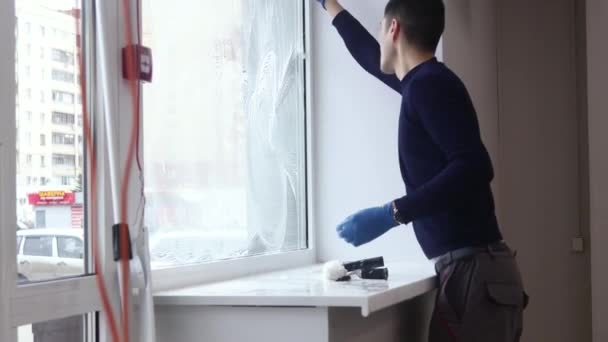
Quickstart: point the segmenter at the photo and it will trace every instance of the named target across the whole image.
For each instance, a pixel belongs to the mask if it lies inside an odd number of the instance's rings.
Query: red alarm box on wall
[[[150,48],[140,45],[130,45],[122,48],[122,67],[123,77],[126,79],[131,79],[128,68],[129,58],[130,58],[129,53],[134,54],[136,59],[135,68],[135,78],[145,82],[151,82],[153,73],[152,52]]]

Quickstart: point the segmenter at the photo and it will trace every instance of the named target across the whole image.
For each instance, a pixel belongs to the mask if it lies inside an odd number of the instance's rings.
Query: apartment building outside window
[[[52,135],[52,140],[54,145],[74,145],[75,139],[75,138],[74,134],[59,133],[55,132]]]
[[[74,63],[74,54],[71,52],[66,51],[58,49],[52,49],[52,59],[53,61],[71,65],[75,64]]]
[[[75,97],[73,93],[62,91],[57,90],[53,90],[52,94],[53,96],[53,100],[55,103],[70,104],[74,104]]]
[[[53,166],[75,166],[75,157],[74,155],[64,154],[53,154]]]
[[[59,112],[53,112],[52,115],[52,120],[53,124],[62,125],[73,125],[74,123],[74,114]]]
[[[52,69],[52,80],[56,81],[73,83],[75,79],[74,73],[56,69]]]

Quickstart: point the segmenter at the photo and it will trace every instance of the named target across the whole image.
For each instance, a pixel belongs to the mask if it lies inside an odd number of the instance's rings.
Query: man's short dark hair
[[[385,11],[385,17],[391,19],[395,18],[399,21],[408,42],[419,49],[430,52],[435,52],[440,39],[445,27],[445,7],[442,0],[390,0],[386,6]]]

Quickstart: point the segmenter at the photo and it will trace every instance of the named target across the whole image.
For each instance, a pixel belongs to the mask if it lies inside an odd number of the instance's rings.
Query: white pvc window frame
[[[313,177],[314,165],[311,157],[314,150],[312,130],[313,124],[311,78],[312,72],[311,47],[310,40],[312,27],[310,1],[304,0],[297,0],[303,3],[303,17],[297,24],[303,26],[304,40],[304,48],[305,105],[306,133],[305,156],[306,182],[305,197],[307,248],[295,251],[225,260],[193,265],[178,266],[170,268],[153,270],[152,274],[154,291],[159,291],[214,282],[259,273],[313,264],[316,260],[313,198],[314,181]],[[128,117],[122,116],[120,127],[129,127],[130,121]],[[121,108],[127,110],[128,104],[128,97],[120,98]],[[130,207],[137,207],[139,198],[130,203]],[[121,145],[125,150],[120,153],[126,155],[126,146]],[[128,94],[125,88],[122,94]],[[145,115],[142,116],[142,124],[145,119]],[[128,139],[127,135],[122,139]]]
[[[14,228],[16,220],[16,146],[15,97],[17,89],[15,79],[15,0],[0,2],[0,41],[4,48],[0,60],[0,105],[0,188],[0,267],[0,341],[17,342],[17,327],[33,323],[50,321],[75,316],[99,313],[97,326],[93,320],[87,320],[85,330],[87,341],[95,341],[97,333],[96,326],[100,328],[98,341],[111,341],[105,333],[107,329],[94,275],[84,276],[23,285],[17,285],[15,232]],[[95,4],[95,0],[82,0],[84,47],[84,55],[89,85],[87,90],[90,106],[89,110],[94,130],[96,150],[98,157],[98,188],[104,190],[108,172],[104,149],[104,136],[99,128],[103,127],[94,94],[98,90],[93,86],[95,73],[93,59],[95,52],[95,41],[94,20],[98,20],[95,15],[94,5],[105,5],[107,11],[118,13],[118,0],[102,1]],[[112,304],[116,313],[118,306],[118,287],[116,281],[117,270],[112,258],[109,229],[102,229],[110,226],[111,218],[107,209],[108,200],[104,191],[98,191],[98,226],[100,231],[99,242],[102,262],[110,296],[115,299]],[[90,227],[90,215],[87,215],[87,227]],[[93,203],[88,192],[87,204]],[[91,270],[91,258],[88,258],[89,268]],[[89,233],[87,246],[91,246]]]

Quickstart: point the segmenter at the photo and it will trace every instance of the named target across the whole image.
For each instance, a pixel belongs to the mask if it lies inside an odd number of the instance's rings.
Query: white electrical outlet
[[[584,238],[582,237],[576,237],[572,239],[572,251],[576,253],[583,253],[584,251]]]

